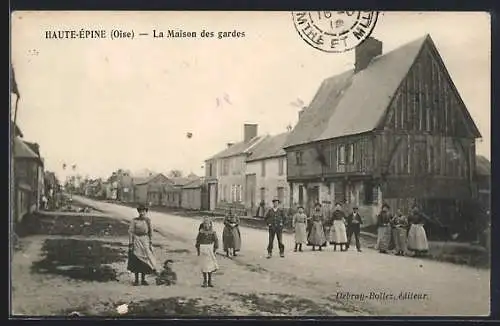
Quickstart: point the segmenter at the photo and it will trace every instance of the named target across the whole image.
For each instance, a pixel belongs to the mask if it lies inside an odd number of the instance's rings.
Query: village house
[[[183,187],[198,178],[198,177],[193,178],[193,176],[189,177],[170,177],[171,184],[165,188],[166,195],[161,205],[172,208],[181,208],[183,205]]]
[[[21,138],[22,134],[17,127],[18,131],[15,136],[14,141],[13,155],[14,161],[14,203],[13,218],[16,223],[21,222],[25,215],[39,209],[41,204],[41,197],[44,193],[44,162],[40,155],[39,149],[37,144],[30,143],[26,142]]]
[[[289,186],[286,177],[286,154],[283,148],[289,132],[284,133],[272,136],[268,135],[258,144],[252,150],[246,161],[246,180],[245,205],[254,215],[259,203],[264,202],[266,207],[270,206],[274,197],[280,200],[283,207],[287,208],[291,207]]]
[[[256,189],[251,176],[247,181],[246,170],[246,161],[252,150],[264,137],[258,135],[258,124],[244,124],[243,141],[236,143],[228,143],[227,148],[215,155],[205,161],[205,175],[208,185],[209,207],[211,211],[218,210],[225,210],[229,207],[242,211],[245,210],[245,188]],[[255,203],[250,202],[246,205],[255,206]],[[252,200],[251,196],[248,200]]]
[[[324,80],[309,106],[303,110],[297,124],[290,134],[284,147],[287,155],[287,178],[290,183],[293,200],[311,207],[316,201],[330,203],[339,202],[346,203],[346,209],[358,204],[367,224],[372,224],[383,202],[387,202],[393,210],[400,208],[407,212],[410,205],[417,203],[425,213],[449,228],[460,228],[460,221],[453,218],[461,202],[469,200],[475,196],[474,174],[476,163],[475,140],[481,136],[459,94],[431,37],[427,35],[382,55],[382,42],[372,38],[367,39],[355,49],[355,63],[353,69]]]
[[[111,177],[116,183],[116,199],[121,202],[126,203],[134,203],[134,196],[133,191],[134,187],[133,178],[129,170],[120,169],[115,172],[113,172]]]
[[[193,180],[192,180],[182,187],[182,194],[181,207],[185,209],[194,210],[208,210],[208,197],[207,186],[202,178],[198,178]]]
[[[162,173],[156,173],[149,176],[145,178],[133,178],[134,186],[134,202],[137,203],[149,204],[155,206],[160,206],[164,202],[165,194],[165,187],[174,183]]]

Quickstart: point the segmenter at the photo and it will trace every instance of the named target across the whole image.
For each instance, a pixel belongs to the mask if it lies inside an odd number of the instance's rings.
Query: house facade
[[[274,136],[267,136],[258,144],[253,149],[246,161],[246,176],[245,207],[254,214],[260,202],[264,202],[266,207],[272,206],[272,199],[277,198],[280,200],[283,207],[287,208],[291,207],[290,196],[290,190],[286,175],[286,154],[283,147],[289,133],[284,133]]]
[[[244,124],[244,137],[243,141],[235,144],[231,143],[227,144],[227,148],[209,159],[205,161],[206,173],[205,177],[208,185],[208,196],[209,208],[213,211],[218,209],[225,210],[230,207],[241,210],[244,210],[246,206],[254,206],[257,204],[250,202],[245,204],[247,183],[252,182],[246,178],[246,160],[255,146],[265,138],[257,135],[258,127],[256,124]],[[249,186],[250,190],[255,187]]]
[[[157,173],[159,174],[152,175],[146,178],[136,179],[134,181],[134,202],[139,203],[145,203],[155,206],[159,206],[163,203],[165,196],[165,187],[166,187],[172,184],[172,181],[167,178],[163,173]]]
[[[355,68],[325,80],[310,104],[301,114],[298,123],[292,131],[285,145],[287,156],[287,178],[290,183],[293,200],[311,207],[317,201],[330,205],[336,202],[346,203],[347,208],[357,205],[366,219],[365,224],[372,224],[383,202],[389,203],[393,210],[400,208],[405,212],[416,202],[426,214],[439,220],[443,225],[455,227],[460,223],[453,218],[459,201],[468,201],[475,196],[475,141],[480,134],[451,79],[430,35],[426,36],[382,55],[382,43],[370,37],[355,50]]]
[[[208,188],[206,184],[202,178],[200,178],[191,181],[182,187],[182,194],[181,207],[185,209],[194,210],[204,210],[208,209]]]
[[[39,151],[35,152],[32,147],[17,135],[14,139],[14,148],[13,152],[14,162],[14,207],[13,218],[16,223],[21,222],[25,215],[39,209],[41,204],[41,197],[44,193],[44,164],[42,159],[39,154]]]

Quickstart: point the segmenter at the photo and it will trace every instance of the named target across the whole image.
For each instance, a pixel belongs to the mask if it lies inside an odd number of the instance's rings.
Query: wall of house
[[[380,211],[382,204],[382,193],[379,187],[368,184],[363,181],[352,181],[348,183],[343,181],[327,181],[326,183],[322,182],[292,182],[292,189],[293,206],[294,210],[299,204],[303,205],[307,213],[311,215],[315,202],[318,201],[322,204],[322,210],[325,215],[329,214],[334,208],[335,203],[339,202],[343,204],[344,209],[346,213],[351,211],[353,206],[358,206],[360,215],[363,217],[364,226],[368,226],[376,223],[376,214]],[[302,203],[300,203],[299,196],[299,188],[302,187],[303,191]],[[313,192],[314,187],[318,189],[318,196]],[[368,191],[372,195],[365,196]]]
[[[163,205],[167,207],[174,208],[178,208],[182,207],[182,193],[181,189],[175,188],[170,188],[172,189],[167,189],[164,197],[163,198]]]
[[[245,180],[246,162],[245,164],[246,154],[217,160],[218,172],[218,185],[217,200],[218,204],[234,203],[239,204],[244,204],[245,198]]]
[[[182,208],[187,209],[200,210],[202,207],[202,191],[200,186],[199,188],[195,188],[183,189],[182,192]]]
[[[290,190],[289,185],[286,179],[286,157],[285,156],[278,158],[270,158],[270,159],[247,162],[246,167],[246,175],[255,174],[256,178],[255,190],[255,202],[259,204],[262,199],[267,206],[271,207],[273,198],[278,197],[278,188],[282,188],[282,206],[286,208],[290,208]],[[280,160],[283,160],[283,168],[280,172]],[[263,164],[265,165],[265,175],[262,174]],[[246,204],[247,208],[249,208],[247,202]]]
[[[140,203],[145,204],[148,202],[148,185],[146,184],[143,184],[139,185],[135,185],[134,188],[134,200],[136,203]]]
[[[287,149],[287,164],[288,180],[304,180],[323,177],[324,178],[333,177],[346,174],[353,175],[369,175],[374,170],[374,159],[373,138],[372,134],[363,134],[333,139],[302,145]]]

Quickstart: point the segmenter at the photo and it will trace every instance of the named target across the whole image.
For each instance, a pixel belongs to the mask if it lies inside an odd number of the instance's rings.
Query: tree
[[[182,177],[183,175],[182,171],[181,170],[173,169],[175,170],[171,170],[168,175],[170,177],[174,177],[172,178],[178,177]]]

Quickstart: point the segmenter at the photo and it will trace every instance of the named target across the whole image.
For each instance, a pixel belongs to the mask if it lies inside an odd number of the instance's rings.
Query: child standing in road
[[[215,253],[219,246],[217,234],[213,229],[213,225],[211,220],[209,217],[205,217],[202,226],[199,230],[196,240],[196,244],[197,254],[200,258],[199,259],[200,266],[203,277],[203,282],[202,287],[213,287],[212,278],[212,273],[216,271],[219,267],[216,258]]]

